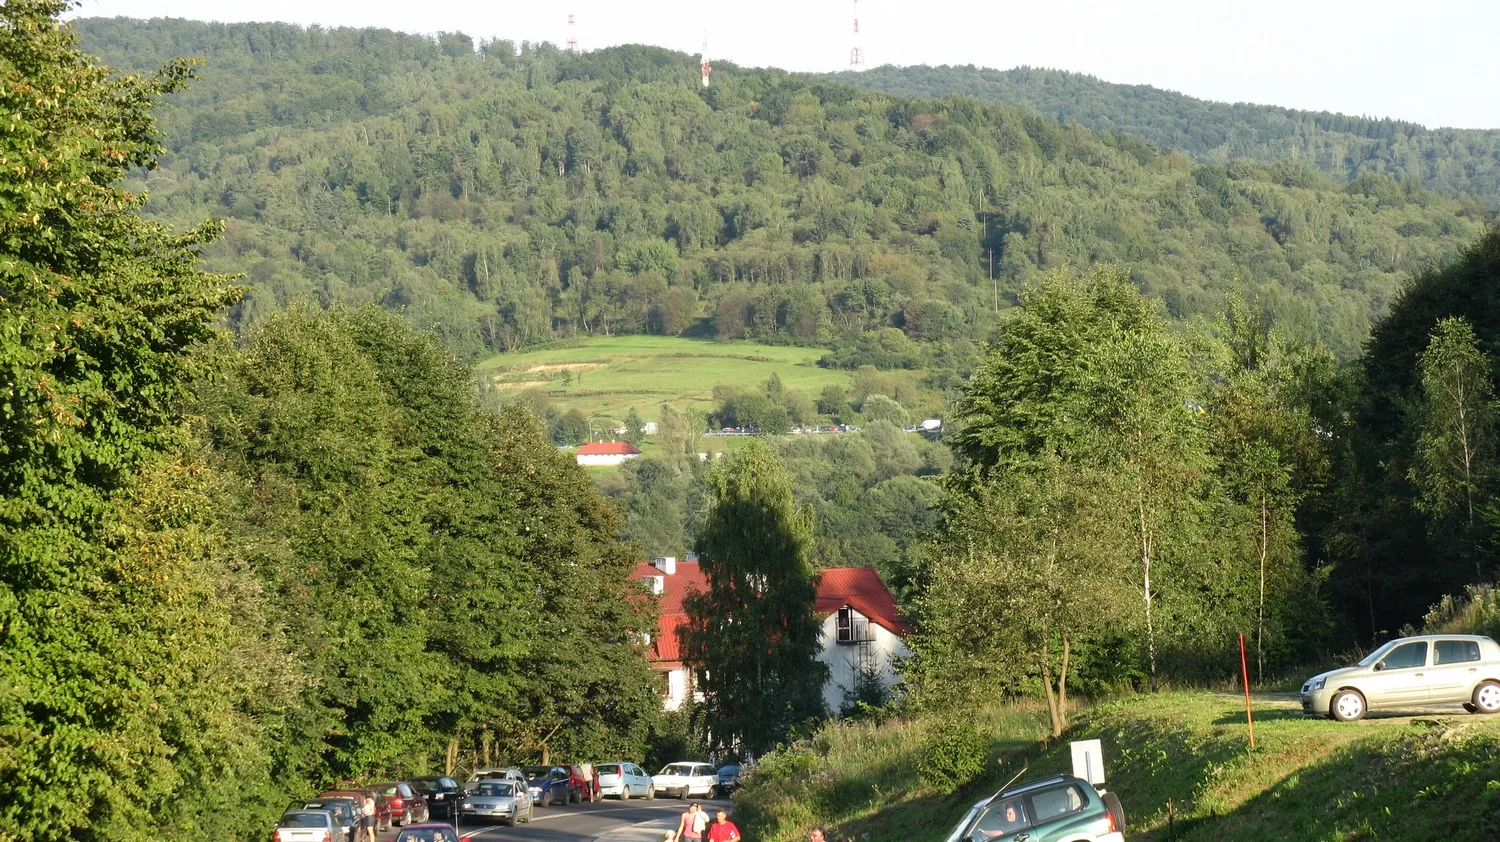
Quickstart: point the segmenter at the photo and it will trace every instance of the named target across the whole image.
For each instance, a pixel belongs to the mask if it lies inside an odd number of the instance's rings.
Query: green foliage
[[[1144,85],[1115,85],[1081,73],[1025,67],[1002,71],[971,66],[881,67],[867,72],[832,74],[837,81],[905,96],[939,98],[957,94],[1026,108],[1064,124],[1075,122],[1101,135],[1112,135],[1122,150],[1146,158],[1158,150],[1181,150],[1204,162],[1222,163],[1231,159],[1246,158],[1268,163],[1278,182],[1290,187],[1310,186],[1322,175],[1342,180],[1373,181],[1394,185],[1417,179],[1429,189],[1445,195],[1474,197],[1493,207],[1500,205],[1497,183],[1500,130],[1429,129],[1415,123],[1241,103],[1230,104],[1206,101]]]
[[[717,463],[711,475],[708,513],[695,545],[709,590],[685,600],[689,619],[683,634],[684,660],[699,671],[713,746],[755,756],[784,740],[792,730],[824,715],[822,691],[828,668],[814,658],[820,648],[821,624],[813,615],[815,591],[810,554],[812,532],[809,513],[794,506],[790,481],[769,446],[758,441]]]
[[[1466,403],[1485,418],[1487,396],[1494,393],[1495,366],[1489,360],[1500,346],[1500,303],[1494,293],[1500,274],[1500,230],[1491,230],[1471,246],[1461,258],[1418,274],[1394,303],[1388,316],[1376,325],[1359,368],[1356,396],[1348,401],[1350,426],[1335,469],[1341,477],[1337,513],[1328,530],[1336,564],[1330,583],[1344,611],[1366,632],[1373,634],[1412,622],[1443,596],[1476,581],[1476,562],[1485,563],[1484,553],[1476,554],[1476,539],[1491,534],[1494,527],[1487,516],[1471,530],[1467,513],[1471,483],[1476,504],[1486,497],[1497,465],[1493,451],[1472,464],[1472,479],[1464,480],[1461,453],[1465,435],[1453,435],[1456,408]],[[1443,396],[1442,382],[1460,382],[1432,365],[1444,357],[1460,364],[1454,374],[1488,370],[1490,384],[1477,383],[1462,403]],[[1481,422],[1470,444],[1480,445],[1486,426]],[[1457,516],[1438,516],[1454,507],[1443,500],[1458,501]],[[1464,322],[1473,330],[1472,342],[1462,335]],[[1476,347],[1486,359],[1473,356]]]
[[[203,250],[209,268],[248,270],[252,291],[230,318],[242,330],[292,300],[380,302],[439,334],[463,359],[575,336],[681,332],[827,347],[831,365],[967,370],[1001,310],[1033,279],[1066,264],[1118,263],[1174,316],[1217,315],[1231,290],[1259,296],[1291,333],[1351,357],[1405,274],[1450,257],[1479,231],[1485,209],[1432,195],[1413,184],[1373,174],[1352,187],[1288,165],[1216,160],[1198,167],[1103,127],[1098,134],[1017,109],[960,97],[916,101],[821,80],[717,63],[712,87],[698,86],[693,57],[632,46],[577,57],[551,48],[448,50],[434,39],[375,30],[304,29],[282,25],[86,19],[73,24],[114,67],[133,68],[179,52],[204,55],[204,82],[179,96],[165,124],[173,143],[159,170],[141,181],[153,191],[152,213],[173,221],[218,214],[230,218],[226,241]],[[1403,160],[1450,154],[1437,140]],[[995,251],[997,280],[990,282],[987,250]]]
[[[937,727],[935,736],[922,751],[916,760],[916,770],[923,783],[941,793],[950,793],[970,782],[982,772],[989,753],[989,740],[970,724],[954,721]]]
[[[198,271],[195,251],[219,232],[209,223],[180,235],[136,215],[141,200],[119,186],[128,169],[148,166],[160,152],[152,106],[186,80],[186,66],[174,63],[152,77],[115,78],[76,48],[73,35],[57,22],[66,5],[50,0],[17,0],[0,9],[0,197],[0,353],[6,383],[0,413],[0,640],[0,836],[13,840],[188,840],[222,833],[255,809],[265,764],[263,748],[247,735],[257,674],[235,675],[232,665],[250,642],[222,599],[237,580],[211,549],[211,530],[194,517],[201,487],[196,471],[160,454],[180,443],[180,405],[192,379],[208,371],[199,352],[211,341],[218,312],[236,296],[223,277]],[[200,803],[188,795],[209,774]]]

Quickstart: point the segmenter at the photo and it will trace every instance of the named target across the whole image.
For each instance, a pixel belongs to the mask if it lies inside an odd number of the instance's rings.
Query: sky
[[[1111,82],[1150,85],[1210,100],[1257,103],[1415,121],[1424,125],[1500,129],[1500,51],[1500,0],[1099,0],[1047,0],[1019,3],[944,0],[863,0],[857,6],[866,65],[966,64],[1003,69],[1024,65],[1083,72]],[[377,26],[412,32],[462,31],[477,39],[566,42],[570,11],[581,50],[626,43],[645,43],[697,54],[707,35],[709,54],[745,66],[773,66],[801,72],[848,69],[855,9],[853,0],[744,0],[718,3],[681,0],[502,0],[484,3],[445,0],[399,3],[334,0],[84,0],[74,16],[176,17],[226,21],[281,21],[329,26]]]

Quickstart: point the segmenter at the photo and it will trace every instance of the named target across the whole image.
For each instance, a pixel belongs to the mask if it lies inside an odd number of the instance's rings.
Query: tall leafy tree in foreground
[[[1490,362],[1480,349],[1472,326],[1460,316],[1439,320],[1430,343],[1418,359],[1422,400],[1416,410],[1417,441],[1410,477],[1419,492],[1415,505],[1432,520],[1439,531],[1447,523],[1458,536],[1453,550],[1473,558],[1476,580],[1482,576],[1479,534],[1496,466],[1495,437],[1496,409]]]
[[[1114,555],[1115,573],[1097,578],[1111,588],[1128,582],[1136,589],[1143,664],[1152,687],[1156,685],[1158,628],[1162,625],[1160,599],[1167,596],[1167,631],[1178,637],[1202,616],[1194,596],[1201,591],[1192,548],[1201,524],[1202,484],[1210,462],[1192,394],[1193,380],[1185,351],[1168,330],[1156,306],[1144,299],[1121,270],[1100,266],[1081,278],[1058,272],[1029,291],[978,369],[957,405],[960,428],[951,441],[962,462],[948,486],[957,498],[989,492],[989,486],[1045,488],[1049,501],[1075,500],[1086,494],[1093,504],[1078,507],[1085,517],[1115,519],[1107,533],[1127,539],[1101,548]],[[938,568],[925,577],[929,583],[946,573]],[[1067,487],[1087,477],[1088,488]]]
[[[223,278],[196,270],[196,248],[218,234],[214,224],[179,235],[139,217],[140,200],[117,186],[128,168],[151,166],[160,151],[151,106],[188,77],[180,63],[149,77],[114,78],[80,51],[58,19],[67,4],[53,0],[14,0],[0,7],[0,375],[0,742],[0,837],[13,841],[205,839],[223,829],[183,800],[209,777],[205,801],[214,801],[258,763],[256,748],[237,745],[248,732],[232,684],[205,695],[236,650],[211,573],[212,558],[195,546],[182,511],[170,509],[171,466],[160,466],[158,454],[175,445],[179,405],[190,380],[202,371],[193,352],[211,339],[213,322],[236,294]]]
[[[814,615],[816,589],[810,555],[812,532],[809,514],[794,505],[790,480],[768,445],[758,442],[716,464],[711,477],[709,511],[696,545],[709,590],[688,600],[689,625],[684,640],[686,661],[698,671],[715,746],[758,754],[783,740],[794,728],[825,713],[822,694],[828,668],[814,658],[820,648],[821,624]]]

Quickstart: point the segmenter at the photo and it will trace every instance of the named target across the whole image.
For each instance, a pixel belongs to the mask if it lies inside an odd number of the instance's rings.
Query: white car
[[[664,767],[658,774],[652,777],[652,784],[654,791],[666,795],[674,795],[679,799],[696,796],[712,797],[718,784],[717,769],[708,763],[678,762]]]
[[[484,767],[476,770],[470,777],[464,786],[465,791],[471,793],[476,790],[481,780],[498,780],[513,781],[519,783],[524,790],[528,785],[528,778],[520,768],[493,767]]]
[[[609,762],[595,765],[599,783],[599,790],[601,797],[616,797],[624,801],[634,797],[654,798],[654,790],[651,779],[638,765],[628,762]]]

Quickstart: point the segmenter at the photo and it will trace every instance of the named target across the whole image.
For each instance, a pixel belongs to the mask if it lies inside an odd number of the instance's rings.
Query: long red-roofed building
[[[819,572],[814,611],[823,622],[822,646],[818,659],[829,667],[830,678],[823,691],[828,710],[836,715],[861,671],[867,670],[889,688],[898,681],[894,668],[895,660],[911,655],[904,641],[912,629],[901,614],[895,598],[872,567],[827,568]],[[684,602],[687,595],[708,590],[708,580],[695,559],[679,560],[667,557],[640,564],[631,575],[647,583],[660,600],[659,634],[653,636],[650,659],[660,675],[665,709],[677,710],[691,691],[691,675],[682,658],[680,631],[688,622]]]
[[[612,466],[622,464],[625,460],[635,458],[641,454],[640,450],[629,442],[591,442],[578,447],[574,452],[577,464],[584,466]]]

